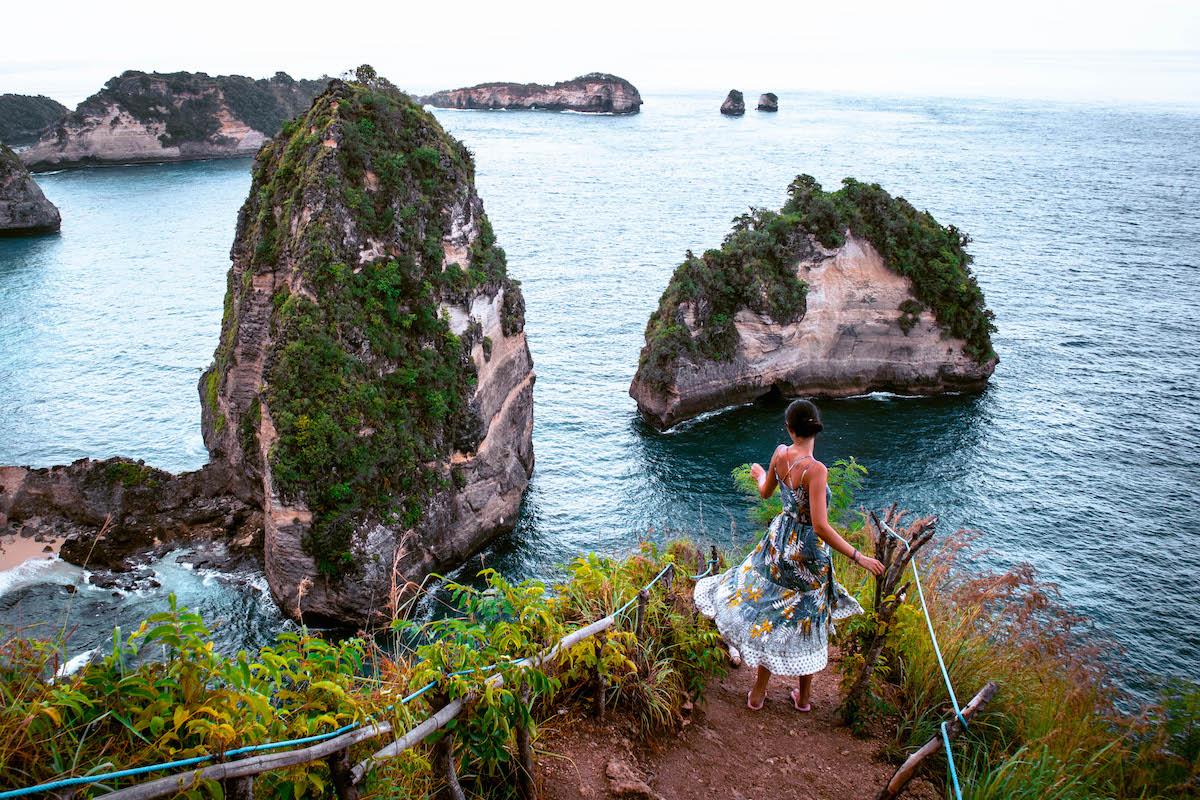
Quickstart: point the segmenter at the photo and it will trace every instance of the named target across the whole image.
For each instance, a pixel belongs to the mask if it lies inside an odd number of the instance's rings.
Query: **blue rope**
[[[0,800],[21,797],[40,792],[142,775],[154,772],[196,765],[219,758],[215,753],[190,758],[122,770],[96,775],[67,778],[23,788],[0,792]],[[224,759],[240,755],[327,740],[359,728],[363,722],[349,724],[331,732],[293,739],[247,746],[223,752],[219,756]],[[398,701],[400,705],[405,705],[423,695],[437,685],[438,681],[432,681]],[[642,589],[647,590],[654,586],[672,567],[669,563]],[[636,595],[613,614],[618,615],[627,610],[638,599]],[[497,669],[500,664],[492,664],[478,670],[485,672]],[[449,674],[453,676],[469,674],[477,670],[461,670]],[[711,572],[716,562],[711,560],[706,575]],[[388,707],[385,711],[393,709],[394,705]]]
[[[915,555],[910,560],[919,597],[928,630],[935,652],[940,670],[957,718],[965,730],[970,726],[963,715],[948,673],[936,634],[934,630],[921,583]],[[947,728],[947,724],[944,720],[940,726],[941,735],[946,753],[951,780],[957,800],[962,800],[962,795],[957,774]],[[904,545],[907,552],[911,554],[909,542],[890,528],[886,523],[880,521],[881,528],[889,535]]]

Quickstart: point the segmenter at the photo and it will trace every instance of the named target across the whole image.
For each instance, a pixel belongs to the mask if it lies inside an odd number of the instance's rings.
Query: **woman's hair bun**
[[[802,438],[808,438],[816,435],[824,429],[819,410],[815,404],[808,400],[799,399],[792,402],[788,407],[785,413],[785,421],[788,429],[795,435]]]

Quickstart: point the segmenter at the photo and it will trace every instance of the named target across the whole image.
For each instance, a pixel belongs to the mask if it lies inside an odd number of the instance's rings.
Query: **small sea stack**
[[[770,112],[778,112],[778,96],[774,93],[768,92],[760,95],[756,109],[757,111]]]
[[[59,231],[61,222],[60,212],[44,195],[40,188],[14,152],[5,145],[0,144],[0,235],[11,236],[47,234]]]
[[[789,199],[778,213],[759,208],[739,217],[721,247],[687,259],[675,270],[646,328],[645,343],[630,391],[646,421],[659,430],[706,412],[755,400],[767,395],[841,397],[882,391],[919,396],[983,390],[998,361],[991,342],[993,316],[969,267],[968,236],[877,186],[846,179],[841,190],[825,192],[811,176],[800,175],[789,186]]]
[[[742,116],[745,112],[745,104],[743,94],[741,91],[734,89],[729,92],[720,109],[721,114],[728,116]]]

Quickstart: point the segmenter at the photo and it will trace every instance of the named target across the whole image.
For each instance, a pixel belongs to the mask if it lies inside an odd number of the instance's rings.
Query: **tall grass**
[[[990,679],[1000,684],[996,696],[953,747],[965,796],[978,800],[1009,798],[1174,798],[1200,795],[1200,686],[1175,682],[1159,702],[1131,715],[1117,709],[1128,702],[1112,684],[1101,656],[1106,645],[1084,630],[1086,621],[1063,607],[1056,587],[1040,581],[1027,564],[999,573],[963,566],[963,555],[979,535],[960,530],[940,543],[934,554],[921,560],[922,579],[933,622],[958,699],[963,704]],[[953,713],[915,590],[900,608],[887,642],[873,700],[878,714],[895,722],[890,746],[898,759],[938,734],[938,726]],[[835,497],[830,518],[861,551],[872,550],[861,515],[849,510],[854,488],[844,482],[860,480],[865,471],[852,460],[830,470]],[[872,624],[873,584],[868,574],[835,555],[836,574],[869,612],[840,626],[838,642],[852,653],[856,637]],[[775,509],[769,500],[755,506],[759,519],[769,519]],[[735,470],[735,480],[749,492],[748,467]],[[858,667],[854,657],[842,661],[846,673]]]

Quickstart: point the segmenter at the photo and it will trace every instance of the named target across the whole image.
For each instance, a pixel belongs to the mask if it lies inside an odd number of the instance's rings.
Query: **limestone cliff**
[[[36,96],[12,94],[0,94],[0,142],[12,146],[34,142],[43,130],[69,113],[69,109],[51,98],[41,95]]]
[[[360,71],[361,82],[334,81],[303,116],[291,123],[257,155],[249,198],[240,213],[229,278],[221,342],[201,384],[204,437],[214,463],[241,477],[235,490],[264,509],[265,571],[275,599],[291,615],[358,624],[383,615],[432,571],[456,565],[497,533],[513,526],[532,467],[532,363],[523,332],[524,307],[519,285],[510,278],[474,185],[474,166],[468,149],[444,132],[436,120],[390,84]]]
[[[44,195],[32,177],[14,153],[6,146],[0,143],[0,235],[28,235],[57,232],[61,223],[60,212]]]
[[[552,111],[570,111],[624,115],[638,113],[643,102],[637,89],[627,80],[610,74],[591,73],[577,78],[551,85],[506,83],[488,83],[457,89],[440,91],[422,98],[421,103],[437,107],[465,109],[532,109]]]
[[[720,109],[721,114],[728,116],[742,116],[745,112],[745,105],[743,93],[738,90],[730,90]]]
[[[256,80],[241,76],[209,76],[204,73],[151,73],[127,71],[107,82],[102,90],[81,103],[75,111],[44,132],[34,145],[20,155],[25,164],[36,170],[75,164],[153,162],[253,155],[266,139],[276,134],[283,122],[307,108],[313,97],[325,87],[326,80],[295,80],[281,72],[269,79]]]
[[[874,186],[847,179],[838,192],[824,192],[810,176],[800,176],[789,188],[789,201],[779,213],[757,210],[737,218],[721,249],[689,257],[675,272],[647,328],[646,342],[630,392],[646,420],[660,429],[710,410],[753,400],[776,390],[786,396],[846,396],[881,390],[912,394],[981,390],[998,362],[991,345],[992,317],[969,267],[968,238],[954,227],[942,228],[930,215]]]

